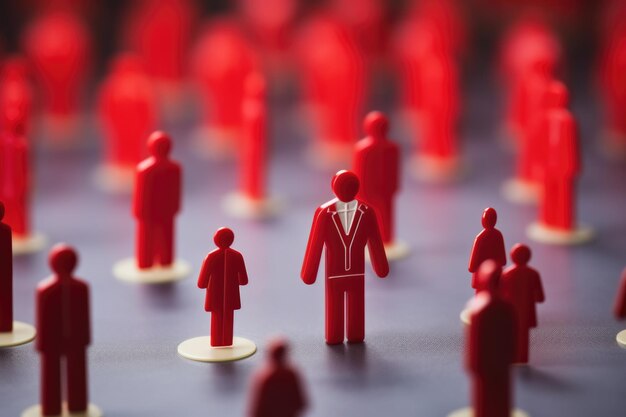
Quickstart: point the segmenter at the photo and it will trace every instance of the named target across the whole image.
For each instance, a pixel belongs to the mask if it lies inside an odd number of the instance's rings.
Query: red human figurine
[[[10,226],[3,222],[5,212],[5,208],[4,204],[0,202],[0,333],[9,332],[13,332],[13,286],[12,234]]]
[[[234,310],[239,310],[241,306],[239,286],[248,285],[248,278],[242,254],[230,247],[234,240],[234,233],[229,229],[224,227],[217,230],[214,236],[214,241],[217,248],[208,254],[203,263],[198,280],[198,287],[206,290],[205,312],[211,312],[211,346],[217,347],[233,345]]]
[[[536,270],[528,266],[531,255],[531,251],[528,246],[516,243],[511,252],[511,258],[514,264],[504,271],[499,283],[499,287],[502,297],[514,307],[517,319],[517,345],[515,363],[529,363],[529,334],[531,328],[537,327],[536,303],[544,302],[545,298],[540,276]]]
[[[471,322],[468,328],[468,335],[467,339],[469,346],[466,358],[466,367],[472,378],[472,394],[473,416],[478,417],[507,417],[511,414],[512,394],[510,368],[515,359],[516,345],[516,320],[514,308],[498,294],[498,283],[502,267],[492,260],[487,260],[480,267],[479,273],[480,287],[484,289],[473,299],[470,306],[471,314]]]
[[[503,268],[507,260],[503,236],[501,232],[495,228],[497,220],[497,213],[494,208],[489,207],[484,210],[482,217],[482,225],[484,229],[476,237],[471,250],[469,262],[469,271],[472,275],[471,286],[479,293],[481,289],[478,277],[478,272],[481,264],[487,260],[492,260],[499,266]]]
[[[605,144],[609,156],[622,155],[626,154],[626,81],[623,76],[626,71],[626,25],[622,20],[607,38],[600,69],[600,74],[599,84],[605,110],[606,127]],[[622,6],[622,16],[626,16],[626,7]]]
[[[36,348],[40,355],[41,361],[41,416],[56,416],[62,414],[62,392],[66,392],[67,400],[67,408],[70,413],[88,413],[87,367],[87,348],[91,342],[89,290],[88,284],[72,274],[78,263],[77,253],[72,247],[59,243],[50,250],[49,261],[54,275],[38,284],[36,299],[36,313],[38,336],[36,340]],[[61,364],[65,362],[65,377],[62,376]],[[62,381],[66,381],[66,389],[62,390]]]
[[[626,267],[622,272],[617,294],[613,310],[615,317],[620,320],[626,318]],[[626,330],[622,331],[615,337],[619,345],[626,348]]]
[[[28,127],[30,123],[32,115],[32,89],[30,84],[28,66],[26,60],[20,56],[13,56],[5,60],[1,67],[0,76],[0,108],[6,109],[11,108],[17,108],[24,118]],[[0,125],[0,129],[5,129],[8,127]]]
[[[539,221],[531,226],[528,231],[530,237],[546,243],[563,244],[571,244],[582,243],[593,237],[590,229],[576,225],[576,180],[581,171],[578,140],[575,119],[567,107],[569,94],[565,85],[558,81],[552,81],[548,88],[546,97],[547,109],[544,119],[542,130],[545,135],[541,161],[542,188],[539,212]]]
[[[113,186],[117,185],[122,186],[132,184],[132,174],[137,164],[146,156],[145,139],[157,126],[157,118],[156,97],[153,84],[145,72],[139,58],[130,54],[122,54],[113,61],[111,72],[100,88],[99,115],[104,129],[105,139],[105,162],[103,175],[108,178],[102,178]]]
[[[396,242],[394,230],[394,201],[395,195],[399,189],[400,159],[400,153],[399,146],[387,138],[389,126],[386,116],[380,112],[374,111],[368,114],[364,121],[364,129],[367,136],[358,142],[355,147],[353,167],[354,173],[359,177],[360,183],[358,198],[375,209],[383,242],[389,259],[398,258],[407,254],[408,250],[405,246]]]
[[[301,272],[302,281],[308,285],[315,283],[322,251],[326,246],[325,264],[326,286],[326,344],[341,344],[344,339],[344,315],[346,319],[346,327],[348,343],[362,343],[365,337],[364,318],[364,287],[365,247],[367,246],[374,271],[381,279],[388,275],[389,267],[379,229],[378,223],[374,209],[356,197],[359,191],[359,178],[352,172],[343,170],[338,172],[332,179],[332,189],[336,197],[316,209]]]
[[[272,341],[269,345],[267,363],[257,371],[253,377],[248,417],[295,417],[300,416],[307,406],[307,400],[300,377],[296,369],[288,363],[287,356],[289,348],[288,343],[280,338]]]

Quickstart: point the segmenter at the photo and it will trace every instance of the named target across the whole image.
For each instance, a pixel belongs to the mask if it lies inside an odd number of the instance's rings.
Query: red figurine
[[[364,120],[364,129],[367,136],[359,141],[355,147],[353,167],[354,173],[359,177],[360,183],[358,198],[375,209],[388,260],[405,256],[408,252],[406,246],[396,242],[394,234],[394,198],[399,188],[400,162],[400,153],[399,146],[387,138],[389,126],[386,116],[380,112],[375,111],[369,113]]]
[[[356,197],[359,191],[359,178],[352,172],[343,170],[338,172],[332,179],[332,189],[336,198],[318,207],[314,216],[301,272],[302,281],[308,285],[315,283],[322,251],[326,245],[325,267],[326,283],[326,344],[341,344],[344,339],[344,315],[346,319],[347,340],[351,343],[362,343],[365,335],[364,320],[364,283],[365,249],[367,244],[373,269],[380,278],[388,276],[389,268],[374,209]]]
[[[3,222],[5,211],[4,203],[0,203],[0,296],[0,333],[13,332],[13,281],[12,236],[11,227]]]
[[[529,334],[531,328],[537,327],[536,303],[544,302],[545,298],[540,276],[536,270],[527,265],[532,255],[529,246],[518,244],[513,247],[511,254],[511,258],[514,264],[504,271],[499,283],[499,287],[502,297],[514,307],[517,319],[517,345],[515,363],[529,363]]]
[[[241,306],[239,286],[248,285],[248,278],[243,257],[238,251],[230,248],[234,240],[233,231],[224,227],[217,230],[214,236],[214,242],[218,248],[208,254],[203,263],[198,280],[198,287],[206,290],[205,312],[211,312],[211,346],[232,346],[233,340],[234,310],[239,310]]]
[[[484,229],[476,237],[470,254],[469,267],[469,271],[472,275],[471,286],[479,293],[481,289],[479,285],[478,272],[480,265],[487,260],[492,260],[499,266],[503,268],[507,261],[503,235],[499,230],[495,228],[497,220],[497,213],[494,208],[489,207],[484,210],[482,217],[482,225]]]
[[[87,373],[87,348],[91,342],[89,288],[87,283],[73,276],[78,260],[77,252],[71,247],[64,244],[57,244],[50,250],[49,261],[53,275],[39,284],[37,288],[36,305],[36,312],[38,336],[36,340],[36,347],[41,359],[41,413],[35,415],[53,416],[62,415],[62,391],[67,394],[67,412],[72,413],[84,413],[89,416],[101,414],[93,414],[96,409],[88,404]],[[65,377],[62,377],[62,361],[66,369]],[[62,390],[62,381],[65,381],[66,389]]]
[[[20,56],[13,56],[5,60],[2,64],[0,74],[0,108],[4,109],[15,108],[22,114],[27,127],[31,124],[33,101],[31,84],[30,83],[28,66],[26,60]],[[0,125],[0,131],[9,127]]]
[[[626,318],[626,267],[622,273],[618,289],[618,291],[613,310],[614,314],[617,319],[622,319]],[[618,344],[626,349],[626,330],[622,330],[616,337]]]
[[[287,341],[280,339],[276,339],[269,344],[267,363],[253,375],[251,394],[251,399],[249,408],[248,417],[296,417],[302,414],[307,406],[307,400],[300,377],[296,369],[288,363],[287,358],[289,347]]]
[[[542,168],[541,172],[542,188],[539,212],[539,221],[529,227],[529,236],[539,241],[557,244],[573,244],[582,243],[593,237],[590,229],[576,225],[576,180],[581,171],[576,123],[574,117],[567,108],[568,102],[568,91],[564,84],[558,81],[552,81],[549,86],[546,97],[547,109],[544,119],[542,129],[545,134],[544,145],[541,154]]]
[[[113,61],[111,72],[102,85],[100,90],[99,115],[104,129],[105,139],[105,163],[103,173],[103,185],[109,185],[115,189],[119,188],[128,189],[132,182],[133,173],[137,164],[146,156],[145,139],[157,126],[157,118],[156,97],[153,83],[147,75],[139,58],[130,54],[122,54]]]

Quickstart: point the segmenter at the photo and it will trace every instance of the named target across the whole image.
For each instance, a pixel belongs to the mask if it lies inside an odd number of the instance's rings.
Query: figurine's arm
[[[473,273],[477,272],[479,266],[480,266],[478,261],[479,257],[478,255],[481,250],[481,237],[482,231],[475,239],[470,253],[468,269],[469,273]]]
[[[145,215],[145,211],[146,202],[150,200],[149,191],[146,185],[146,178],[147,174],[145,171],[145,165],[143,162],[138,165],[135,176],[135,189],[133,195],[133,204],[132,204],[134,216],[138,219],[142,219]]]
[[[204,261],[199,274],[198,283],[197,282],[198,287],[205,290],[208,286],[211,274],[211,271],[213,267],[214,257],[214,251],[207,255]]]
[[[181,202],[182,188],[182,171],[178,163],[174,163],[176,168],[175,173],[175,179],[174,183],[175,185],[175,189],[172,197],[175,204],[175,213],[177,213],[181,210],[182,200]]]
[[[540,276],[538,272],[537,271],[535,276],[534,295],[534,300],[536,303],[540,303],[545,301],[545,296],[543,287]]]
[[[400,156],[398,147],[394,142],[392,147],[390,151],[391,155],[391,160],[390,167],[392,167],[390,174],[389,180],[390,184],[389,183],[390,193],[394,194],[399,191],[400,187],[400,169],[401,171],[400,162]]]
[[[323,208],[318,207],[314,215],[310,233],[302,266],[301,274],[301,278],[304,283],[308,285],[315,283],[321,257],[324,243],[323,232],[324,225]]]
[[[239,263],[238,272],[238,277],[239,285],[243,286],[248,284],[248,277],[244,259],[241,253],[237,253],[238,257],[238,265]]]
[[[373,269],[380,278],[383,278],[387,276],[389,272],[389,266],[384,246],[374,211],[367,211],[368,218],[368,225],[369,231],[368,244],[367,244]]]

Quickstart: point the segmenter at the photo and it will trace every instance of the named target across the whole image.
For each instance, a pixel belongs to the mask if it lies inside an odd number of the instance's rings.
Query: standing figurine
[[[482,217],[482,225],[484,229],[476,237],[471,251],[469,263],[469,272],[472,273],[471,286],[475,289],[477,294],[481,290],[477,274],[480,266],[485,260],[494,260],[498,266],[503,267],[507,263],[506,251],[502,234],[499,230],[495,228],[497,220],[497,214],[494,208],[489,207],[484,210]]]
[[[618,292],[615,302],[614,309],[614,314],[617,319],[622,319],[626,318],[626,267],[622,273],[619,285]],[[626,348],[626,330],[623,330],[617,334],[616,339],[618,343],[621,347]]]
[[[160,283],[178,280],[188,275],[190,268],[184,261],[174,261],[174,219],[180,210],[181,196],[181,166],[169,157],[172,144],[169,135],[157,130],[148,138],[148,149],[150,156],[137,165],[133,203],[133,213],[137,221],[136,250],[136,258],[124,260],[114,266],[114,273],[118,278],[129,281],[145,283]]]
[[[380,112],[374,111],[367,115],[364,122],[364,129],[367,136],[358,142],[355,147],[353,167],[354,173],[359,177],[360,187],[357,197],[373,207],[376,213],[386,253],[388,259],[398,259],[408,254],[408,247],[404,244],[395,240],[394,209],[394,198],[399,188],[400,160],[400,151],[398,145],[387,138],[389,128],[388,119]]]
[[[541,161],[541,168],[542,189],[539,210],[539,221],[531,225],[528,230],[529,237],[540,242],[555,244],[576,244],[583,243],[592,238],[593,234],[592,230],[586,227],[581,227],[576,224],[576,181],[581,171],[578,140],[575,119],[567,107],[568,103],[568,92],[566,86],[558,81],[552,81],[548,87],[546,100],[547,109],[542,130],[545,135]]]
[[[33,93],[29,76],[30,72],[26,59],[19,55],[15,55],[7,58],[1,65],[0,78],[0,108],[5,109],[15,108],[19,110],[25,120],[26,132],[32,123],[33,103]],[[7,127],[0,122],[0,130]]]
[[[341,344],[344,339],[344,316],[345,318],[348,343],[360,343],[364,341],[365,334],[364,319],[364,289],[365,247],[367,246],[373,268],[377,275],[382,278],[388,275],[389,267],[374,209],[356,197],[359,191],[359,179],[353,172],[341,170],[332,179],[332,189],[336,198],[318,207],[315,212],[301,272],[302,281],[308,285],[315,283],[322,251],[326,246],[325,264],[326,286],[326,344]]]
[[[527,265],[532,255],[529,246],[518,244],[513,247],[511,254],[511,258],[514,264],[503,272],[499,285],[500,292],[503,298],[513,306],[516,312],[517,320],[517,345],[515,363],[529,363],[529,334],[531,328],[537,327],[537,319],[536,304],[546,301],[539,273]]]
[[[287,358],[289,347],[287,341],[280,339],[276,339],[269,344],[268,357],[265,365],[257,371],[253,378],[249,411],[247,417],[296,417],[301,415],[307,406],[307,400],[298,371],[288,363]]]
[[[35,328],[25,323],[13,321],[13,268],[12,245],[12,234],[10,226],[3,222],[5,211],[4,204],[0,202],[0,348],[18,346],[32,341],[35,337]]]
[[[31,407],[23,413],[21,417],[50,416],[60,416],[66,412],[92,417],[103,415],[99,409],[88,402],[87,375],[87,349],[91,341],[89,287],[87,283],[73,276],[78,260],[76,251],[71,247],[64,244],[57,244],[50,250],[49,261],[53,275],[39,284],[37,288],[36,306],[37,330],[36,348],[41,357],[41,404]],[[67,410],[62,410],[62,395],[65,391],[67,398]],[[62,377],[62,362],[66,370],[65,377]],[[62,389],[62,381],[65,381],[66,389]]]
[[[205,310],[211,313],[211,336],[196,337],[182,342],[178,347],[179,354],[188,359],[205,362],[219,362],[239,360],[252,355],[256,350],[255,344],[249,340],[238,337],[233,337],[234,317],[234,311],[241,308],[239,286],[244,286],[248,284],[248,276],[242,254],[230,247],[234,240],[234,234],[230,228],[222,227],[215,232],[214,239],[217,248],[208,254],[203,263],[198,280],[198,288],[206,289]]]

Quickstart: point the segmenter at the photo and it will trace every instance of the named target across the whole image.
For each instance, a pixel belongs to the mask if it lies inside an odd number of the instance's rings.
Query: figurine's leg
[[[68,410],[71,412],[82,412],[87,410],[88,400],[86,358],[86,352],[84,347],[68,353],[66,356],[67,380],[67,394]]]
[[[342,288],[329,288],[329,284],[327,282],[326,291],[326,321],[325,325],[326,333],[326,344],[338,344],[343,342],[344,334],[344,292]]]
[[[136,256],[138,267],[141,269],[146,269],[152,267],[154,262],[154,229],[153,224],[143,221],[138,222],[136,246]]]
[[[61,414],[61,380],[60,357],[58,354],[49,354],[41,353],[41,385],[40,389],[41,395],[41,407],[43,416],[55,416]]]
[[[10,273],[8,274],[5,273],[4,276],[0,276],[0,332],[10,332],[13,328],[13,301],[12,278]]]
[[[234,318],[234,310],[228,310],[224,312],[223,321],[223,346],[230,346],[233,344]]]
[[[362,279],[347,292],[347,338],[350,343],[360,343],[364,341],[365,334],[364,313],[364,280]]]
[[[568,179],[562,179],[558,187],[558,193],[556,197],[557,200],[554,209],[556,210],[555,215],[556,227],[560,229],[571,230],[575,228],[575,220],[576,204],[574,196],[574,187],[572,181]]]
[[[173,220],[162,222],[161,227],[161,238],[160,242],[161,246],[160,251],[160,264],[164,266],[168,266],[173,263],[174,253],[174,242],[173,237],[174,233]]]
[[[211,346],[224,346],[223,339],[223,319],[221,311],[211,311]]]
[[[511,395],[510,390],[510,377],[508,371],[500,373],[474,377],[473,392],[473,399],[474,417],[498,417],[509,416],[511,411],[511,406],[510,399]]]

